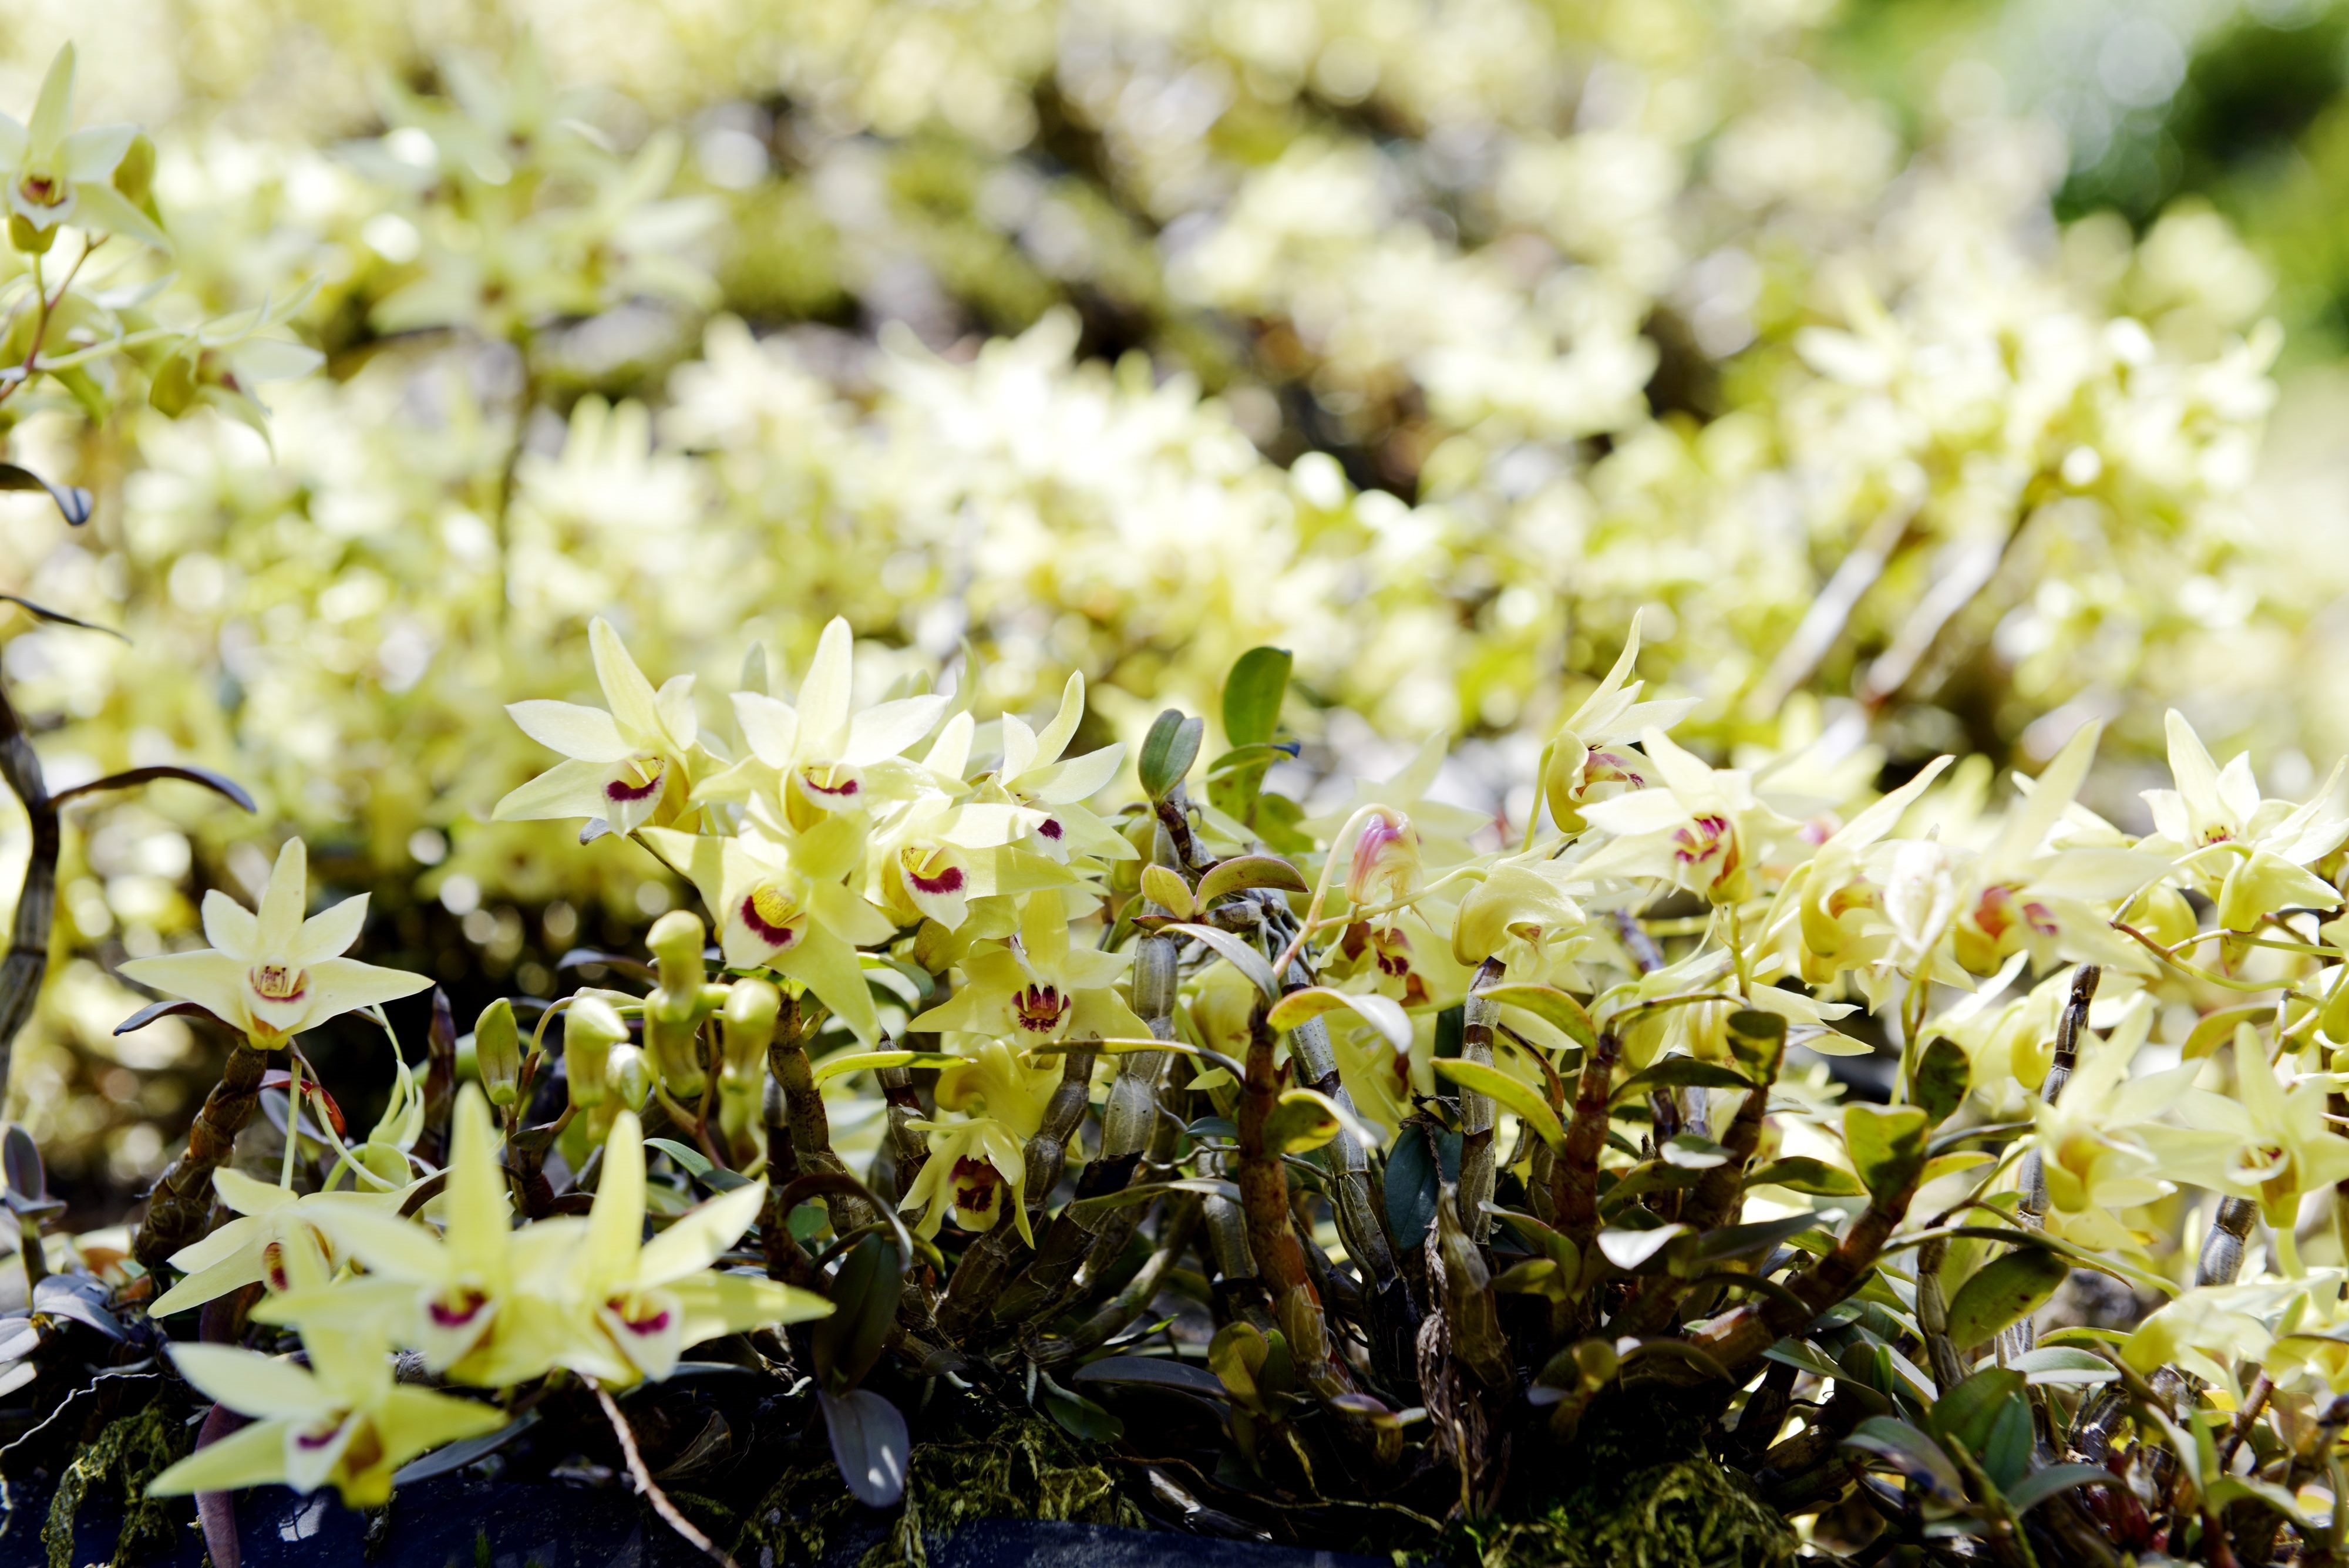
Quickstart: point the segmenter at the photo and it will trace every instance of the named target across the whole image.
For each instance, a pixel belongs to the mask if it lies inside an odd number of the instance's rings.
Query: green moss
[[[93,1490],[109,1484],[119,1488],[125,1509],[124,1521],[110,1562],[114,1568],[124,1568],[151,1549],[168,1548],[177,1539],[178,1528],[167,1504],[145,1496],[146,1483],[188,1451],[191,1444],[185,1424],[173,1420],[161,1402],[113,1420],[73,1459],[61,1478],[41,1533],[50,1568],[74,1568],[74,1522],[81,1505]]]
[[[1137,1507],[1119,1492],[1115,1476],[1101,1464],[1082,1462],[1059,1429],[1034,1417],[1021,1416],[972,1439],[916,1444],[911,1456],[905,1503],[891,1520],[886,1535],[865,1552],[857,1568],[927,1568],[927,1548],[974,1519],[1017,1519],[1143,1527],[1148,1523]],[[847,1495],[829,1461],[787,1469],[750,1512],[732,1550],[739,1562],[808,1562],[823,1556],[828,1538],[847,1530],[864,1511]]]
[[[1579,1488],[1537,1520],[1502,1527],[1487,1537],[1482,1557],[1483,1568],[1533,1568],[1537,1564],[1579,1568],[1782,1568],[1795,1559],[1798,1540],[1785,1520],[1745,1488],[1737,1477],[1713,1460],[1700,1457],[1675,1460],[1632,1472],[1613,1488]]]

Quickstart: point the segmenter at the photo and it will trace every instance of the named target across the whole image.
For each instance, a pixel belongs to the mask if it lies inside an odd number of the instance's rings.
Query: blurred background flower
[[[655,681],[688,672],[728,691],[754,644],[795,670],[835,613],[858,632],[860,701],[952,664],[981,716],[1049,713],[1071,670],[1089,679],[1080,751],[1139,732],[1168,702],[1205,711],[1233,657],[1261,641],[1296,649],[1304,794],[1340,763],[1382,776],[1406,760],[1381,734],[1466,737],[1436,794],[1522,825],[1539,744],[1592,689],[1644,610],[1641,675],[1699,706],[1681,732],[1715,751],[1818,739],[1813,763],[1899,777],[1943,748],[2039,764],[2086,718],[2112,726],[2089,802],[2133,822],[2176,704],[2223,756],[2255,742],[2288,796],[2349,742],[2349,705],[2313,672],[2349,652],[2349,474],[2333,432],[2349,397],[2349,250],[2332,218],[2349,169],[2349,8],[2319,0],[2115,4],[1656,0],[1557,8],[1533,0],[884,0],[368,6],[331,0],[0,0],[0,106],[24,114],[58,44],[78,44],[83,119],[145,124],[186,307],[272,321],[324,356],[314,375],[273,337],[191,337],[193,398],[152,394],[126,364],[100,400],[11,402],[9,455],[97,493],[96,521],[69,532],[40,496],[0,496],[0,587],[130,634],[12,626],[4,667],[57,784],[161,760],[216,766],[254,788],[266,831],[188,791],[77,808],[60,888],[59,980],[20,1049],[11,1096],[75,1200],[102,1210],[154,1169],[222,1044],[174,1019],[113,1039],[140,1001],[110,967],[190,940],[202,888],[258,889],[280,835],[304,833],[321,881],[375,896],[367,957],[434,971],[467,1017],[493,993],[552,992],[566,950],[619,945],[685,894],[636,848],[554,824],[490,824],[493,802],[548,762],[499,711],[520,697],[594,698],[586,622],[608,616]],[[354,1026],[346,1070],[388,1088],[381,1045]]]

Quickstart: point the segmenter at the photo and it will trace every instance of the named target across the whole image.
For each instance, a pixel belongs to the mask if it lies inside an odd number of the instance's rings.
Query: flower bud
[[[646,941],[654,956],[661,990],[678,998],[697,996],[704,978],[702,957],[706,937],[702,920],[687,910],[671,910],[654,923]]]
[[[491,1104],[502,1107],[512,1106],[518,1097],[522,1056],[518,1026],[510,1002],[501,997],[481,1012],[474,1031],[474,1056],[481,1082]]]
[[[736,980],[727,990],[720,1014],[725,1077],[737,1083],[756,1082],[763,1067],[766,1053],[775,1035],[782,1001],[779,988],[761,976]]]
[[[612,1048],[606,1060],[605,1075],[614,1101],[607,1108],[641,1112],[650,1097],[653,1085],[652,1069],[646,1052],[634,1044],[623,1044]]]
[[[609,1095],[608,1066],[614,1047],[628,1040],[628,1028],[610,1004],[598,998],[581,995],[571,1001],[564,1018],[564,1063],[571,1103],[585,1111],[604,1104]]]
[[[1416,895],[1423,882],[1419,836],[1407,815],[1385,807],[1375,807],[1355,840],[1351,864],[1345,883],[1347,897],[1357,909],[1398,904]]]
[[[2165,947],[2175,947],[2197,935],[2199,921],[2191,906],[2176,887],[2158,883],[2143,890],[2129,905],[2121,919]]]

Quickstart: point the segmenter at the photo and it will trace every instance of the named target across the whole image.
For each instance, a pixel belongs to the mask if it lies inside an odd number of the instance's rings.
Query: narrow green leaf
[[[1744,1186],[1775,1185],[1803,1193],[1818,1196],[1865,1196],[1867,1189],[1848,1172],[1810,1156],[1785,1157],[1750,1171],[1744,1179]]]
[[[1509,1109],[1554,1149],[1563,1142],[1564,1129],[1557,1114],[1533,1087],[1488,1064],[1456,1059],[1440,1059],[1432,1064],[1437,1075],[1470,1091],[1483,1094]]]
[[[2017,1515],[2065,1490],[2080,1486],[2117,1484],[2115,1475],[2098,1467],[2076,1463],[2063,1463],[2034,1470],[2002,1491],[2006,1501]]]
[[[1550,986],[1530,982],[1512,982],[1486,987],[1480,994],[1501,1006],[1520,1008],[1555,1028],[1586,1049],[1596,1046],[1596,1030],[1584,1007],[1568,993]]]
[[[1374,1027],[1398,1053],[1409,1051],[1414,1036],[1411,1023],[1401,1004],[1377,994],[1347,992],[1325,987],[1314,987],[1288,993],[1271,1009],[1268,1020],[1277,1031],[1291,1031],[1309,1020],[1332,1011],[1350,1010]]]
[[[1982,1368],[1943,1393],[1930,1413],[1930,1428],[1936,1437],[1979,1453],[1988,1441],[2002,1407],[2008,1400],[2020,1400],[2027,1382],[2022,1373],[2010,1368],[1993,1366]]]
[[[1878,1416],[1864,1419],[1844,1444],[1880,1459],[1946,1502],[1961,1505],[1968,1501],[1959,1472],[1944,1452],[1922,1431],[1893,1417]]]
[[[1643,1096],[1655,1088],[1698,1087],[1750,1090],[1753,1083],[1742,1074],[1727,1065],[1702,1061],[1692,1056],[1676,1055],[1661,1058],[1640,1072],[1633,1074],[1615,1089],[1612,1098],[1619,1101]]]
[[[1278,988],[1269,961],[1242,938],[1212,927],[1190,923],[1171,923],[1163,929],[1193,938],[1232,964],[1268,998],[1278,999]]]

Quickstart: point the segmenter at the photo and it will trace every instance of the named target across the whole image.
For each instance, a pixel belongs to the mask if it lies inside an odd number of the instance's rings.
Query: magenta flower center
[[[307,979],[306,971],[279,963],[264,963],[254,966],[249,971],[248,980],[253,991],[264,1000],[281,1002],[299,1000],[305,993]]]

